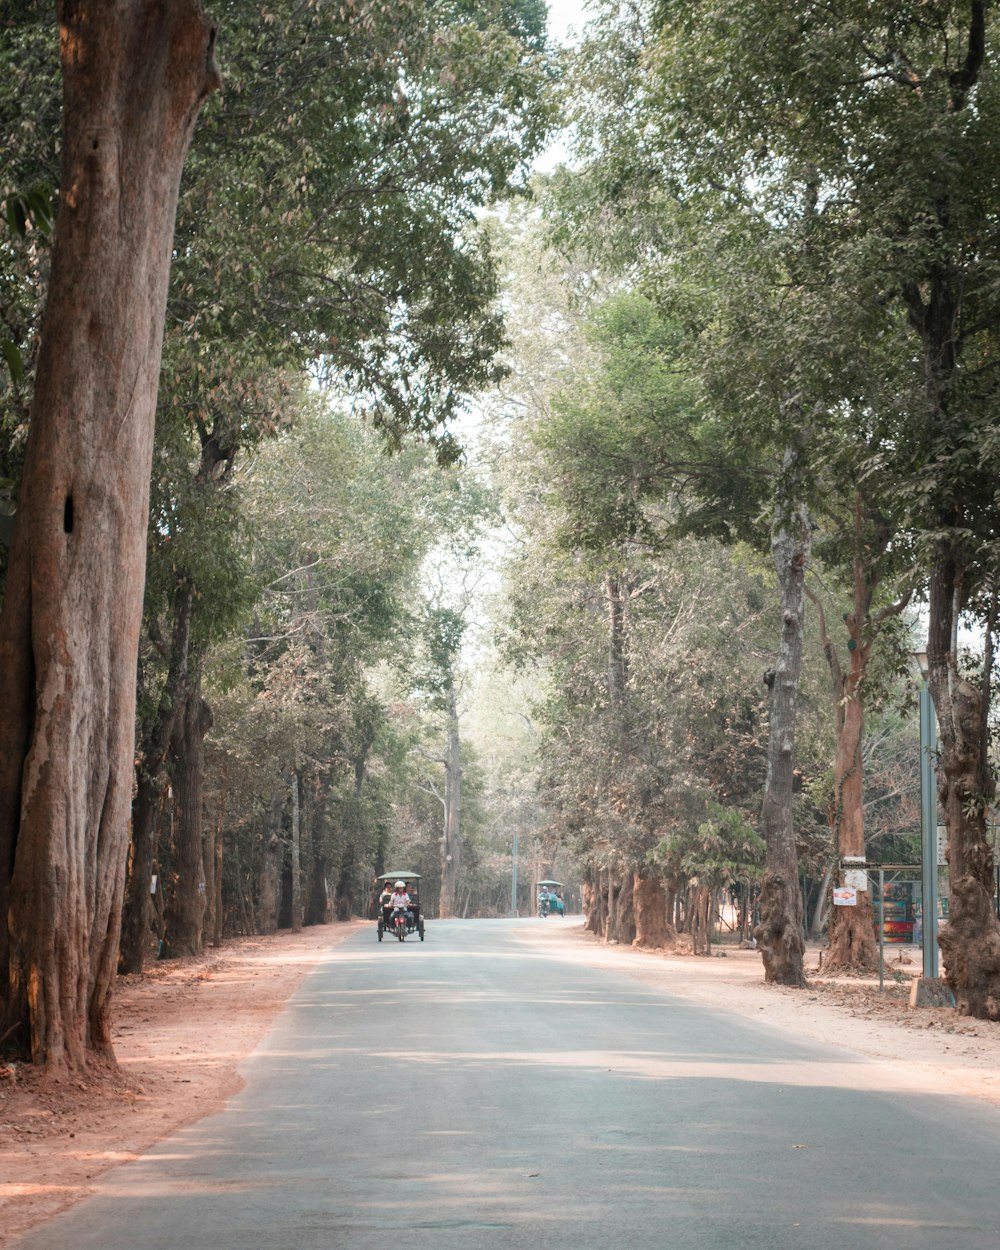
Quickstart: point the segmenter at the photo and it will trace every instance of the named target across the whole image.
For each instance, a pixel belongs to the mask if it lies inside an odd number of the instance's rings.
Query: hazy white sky
[[[585,10],[585,0],[549,0],[548,6],[549,14],[548,20],[550,33],[553,38],[561,42],[566,42],[568,33],[572,28],[578,35],[589,15]]]

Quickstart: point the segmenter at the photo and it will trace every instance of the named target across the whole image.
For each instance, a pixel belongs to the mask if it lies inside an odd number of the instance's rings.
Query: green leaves
[[[754,829],[741,811],[710,800],[705,807],[706,819],[699,823],[696,832],[688,826],[663,839],[650,853],[651,862],[665,866],[673,866],[695,888],[716,890],[761,879],[763,869],[765,846],[764,840]]]
[[[0,211],[11,233],[22,239],[26,237],[31,228],[47,238],[51,233],[54,221],[53,191],[49,186],[39,185],[22,192],[10,192],[0,203]]]
[[[431,2],[302,7],[290,0],[269,5],[263,22],[253,0],[230,0],[217,15],[227,88],[206,110],[189,163],[179,217],[174,306],[178,332],[190,343],[224,335],[276,364],[307,365],[326,381],[353,394],[395,447],[409,431],[438,444],[443,461],[454,458],[457,449],[440,427],[461,410],[466,395],[500,377],[496,356],[504,340],[494,261],[477,225],[478,210],[511,190],[544,136],[546,57],[539,43],[532,4],[441,5]]]
[[[4,358],[11,381],[14,386],[18,386],[24,381],[24,367],[22,357],[17,345],[8,339],[0,339],[0,353]]]

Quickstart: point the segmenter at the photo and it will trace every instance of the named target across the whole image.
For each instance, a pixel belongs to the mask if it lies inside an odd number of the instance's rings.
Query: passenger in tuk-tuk
[[[392,909],[391,906],[392,891],[389,886],[388,882],[385,882],[378,901],[378,905],[381,911],[384,923],[388,924]]]

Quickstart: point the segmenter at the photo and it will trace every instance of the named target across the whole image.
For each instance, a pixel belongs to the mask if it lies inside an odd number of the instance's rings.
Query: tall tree
[[[443,784],[434,790],[442,805],[442,822],[440,839],[440,879],[438,916],[452,917],[458,914],[458,885],[462,861],[463,834],[462,817],[462,790],[463,768],[460,727],[461,665],[461,645],[467,626],[468,596],[462,596],[466,600],[458,609],[440,602],[429,605],[426,611],[423,634],[425,655],[418,683],[426,694],[430,711],[443,722],[441,753],[431,758],[443,769]]]
[[[829,668],[836,741],[831,794],[828,810],[833,852],[840,862],[837,878],[842,885],[851,883],[844,874],[864,864],[867,852],[864,794],[864,759],[866,712],[882,695],[872,673],[906,664],[899,652],[906,642],[906,632],[896,628],[913,592],[909,586],[894,601],[888,602],[882,585],[908,556],[905,540],[894,543],[892,529],[884,515],[871,514],[862,491],[856,488],[848,502],[853,520],[852,530],[845,525],[842,532],[849,533],[844,572],[849,579],[842,618],[847,635],[845,656],[828,624],[823,595],[806,585],[806,593],[815,606],[819,623],[820,639]],[[858,889],[855,906],[834,907],[830,915],[829,945],[825,963],[828,969],[869,970],[877,965],[876,921],[869,889]],[[888,649],[888,665],[872,664],[878,646]],[[828,557],[836,554],[827,547]]]
[[[394,5],[372,0],[353,8],[232,0],[222,9],[227,38],[227,93],[205,118],[186,170],[178,223],[177,261],[171,293],[156,467],[162,514],[152,532],[151,565],[173,581],[167,603],[150,594],[146,619],[152,647],[164,652],[159,674],[151,664],[142,675],[165,684],[148,692],[157,714],[143,718],[133,840],[125,964],[136,969],[141,961],[152,810],[165,784],[168,740],[175,792],[195,790],[206,711],[199,676],[206,648],[226,625],[237,598],[221,552],[233,545],[220,537],[237,460],[294,417],[294,396],[281,393],[280,370],[309,369],[348,394],[396,447],[408,431],[435,442],[444,460],[456,454],[445,422],[462,404],[467,391],[495,377],[502,333],[493,260],[474,219],[476,207],[509,190],[543,133],[547,109],[539,94],[546,60],[537,5]],[[171,879],[190,898],[170,916],[199,916],[204,895],[198,855],[191,850],[188,871]],[[200,946],[200,925],[173,936],[182,951]],[[201,840],[199,808],[188,807],[191,845]],[[193,614],[186,651],[178,634]]]
[[[949,832],[952,911],[941,940],[947,974],[961,1012],[1000,1019],[1000,929],[992,908],[992,853],[986,834],[986,814],[995,792],[987,752],[996,557],[997,282],[1000,242],[995,206],[1000,182],[1000,160],[994,140],[1000,97],[990,66],[998,48],[995,14],[983,0],[910,7],[888,3],[785,6],[765,0],[731,10],[665,1],[658,5],[661,102],[687,153],[686,176],[729,186],[732,196],[753,195],[777,220],[809,185],[819,192],[808,239],[813,310],[825,294],[827,306],[824,352],[854,340],[862,369],[807,393],[831,412],[840,400],[862,395],[886,424],[874,463],[890,466],[897,479],[893,508],[880,498],[873,501],[912,531],[928,577],[930,685],[940,726],[942,803]],[[958,638],[963,613],[987,632],[987,661],[974,678],[964,665]],[[871,363],[884,359],[883,340],[897,346],[887,386]],[[863,475],[873,462],[856,462]]]
[[[812,521],[799,489],[802,472],[797,463],[804,454],[802,447],[792,444],[786,456],[784,480],[787,485],[778,492],[772,528],[772,553],[781,595],[781,630],[774,665],[764,678],[769,690],[768,758],[762,817],[766,854],[760,901],[760,920],[754,931],[763,958],[766,980],[785,985],[804,985],[804,947],[805,933],[793,813],[798,689],[804,643],[805,584],[812,546]]]
[[[409,774],[405,758],[413,727],[396,694],[394,676],[411,650],[414,627],[410,605],[418,596],[417,571],[447,521],[456,470],[442,470],[423,447],[386,457],[381,437],[356,418],[316,402],[258,454],[244,474],[245,503],[258,525],[251,551],[253,574],[265,587],[247,617],[244,635],[217,641],[206,657],[206,692],[219,711],[209,737],[210,768],[206,783],[213,807],[224,802],[225,904],[232,916],[234,890],[253,908],[256,924],[272,926],[294,917],[281,865],[292,865],[293,795],[299,806],[302,919],[307,924],[355,914],[364,904],[364,889],[395,828],[394,803],[404,803]],[[235,880],[235,854],[244,868],[243,882]]]
[[[0,906],[6,921],[0,941],[0,965],[5,968],[3,1036],[22,1053],[51,1068],[82,1068],[92,1053],[110,1051],[108,1004],[115,969],[132,773],[136,663],[143,584],[148,491],[160,356],[176,204],[182,167],[201,103],[220,82],[213,62],[215,32],[194,0],[152,8],[111,0],[85,0],[59,6],[64,99],[62,175],[51,275],[17,518],[0,627],[0,669],[7,712],[0,733]]]

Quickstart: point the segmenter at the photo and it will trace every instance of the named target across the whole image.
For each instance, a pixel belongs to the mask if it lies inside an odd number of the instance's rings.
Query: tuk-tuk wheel
[[[418,929],[420,940],[424,942],[425,936],[425,929],[423,920],[421,918],[418,925]]]

